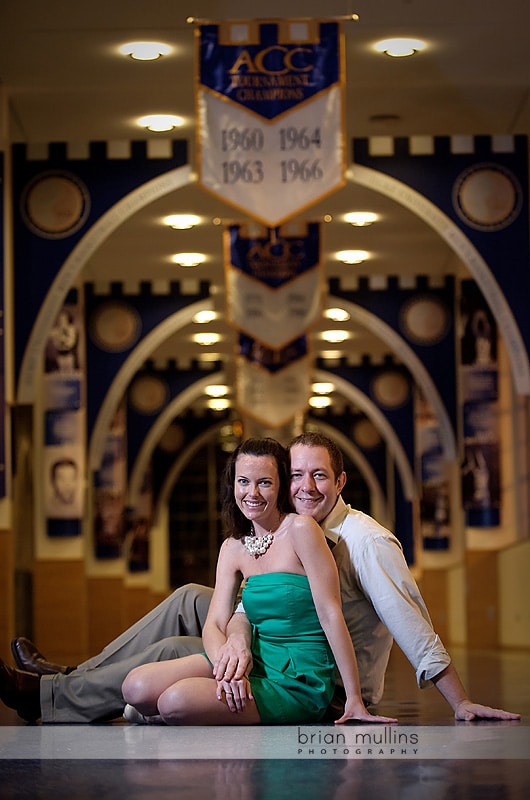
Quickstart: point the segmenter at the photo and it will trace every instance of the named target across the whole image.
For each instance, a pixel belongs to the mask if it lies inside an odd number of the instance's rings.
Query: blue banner
[[[235,23],[230,24],[232,36],[235,27],[246,40],[240,44],[228,41],[226,27],[214,24],[200,25],[199,71],[201,84],[212,91],[268,120],[274,119],[340,81],[339,26],[337,22],[322,22],[316,32],[312,26],[308,37],[307,31],[296,42],[296,21],[283,21]]]
[[[276,227],[345,184],[345,150],[343,36],[338,21],[295,20],[227,22],[197,26],[197,87],[199,178],[202,187],[270,227]]]
[[[259,341],[264,346],[279,351],[303,335],[322,313],[323,277],[320,261],[320,224],[300,222],[273,229],[261,228],[261,232],[249,231],[249,226],[237,225],[229,226],[225,233],[226,288],[227,300],[227,319],[234,327]]]
[[[462,383],[464,458],[462,469],[462,486],[466,523],[469,527],[497,527],[500,523],[500,436],[498,398],[497,325],[479,289],[473,281],[462,281],[462,293],[461,306],[463,333],[461,340],[461,379]]]

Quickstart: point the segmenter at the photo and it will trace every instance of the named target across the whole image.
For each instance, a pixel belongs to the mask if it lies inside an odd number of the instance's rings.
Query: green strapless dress
[[[250,681],[256,704],[263,724],[290,724],[317,721],[323,717],[332,698],[335,684],[335,666],[332,653],[318,619],[307,577],[288,573],[271,573],[248,577],[242,596],[245,611],[253,627],[252,640],[253,665]]]

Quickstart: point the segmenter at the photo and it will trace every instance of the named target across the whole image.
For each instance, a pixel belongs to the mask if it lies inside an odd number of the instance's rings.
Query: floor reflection
[[[24,724],[15,713],[1,707],[0,726],[13,726],[9,737],[17,744],[9,758],[0,756],[0,797],[15,800],[89,800],[125,797],[129,800],[164,800],[176,797],[197,800],[294,800],[351,800],[355,798],[381,798],[385,800],[490,800],[526,800],[530,795],[530,755],[513,760],[506,752],[493,757],[421,759],[411,758],[307,758],[299,760],[285,757],[254,759],[240,756],[250,733],[241,728],[241,739],[228,740],[226,730],[217,729],[219,747],[210,746],[207,758],[187,760],[176,744],[174,758],[164,742],[163,757],[157,757],[156,746],[149,750],[149,730],[128,729],[121,721],[105,725],[67,726],[73,733],[72,752],[99,752],[95,745],[103,743],[105,756],[95,759],[42,757],[35,743],[45,728]],[[452,651],[454,662],[474,700],[523,713],[521,723],[455,723],[450,708],[435,690],[418,690],[411,668],[397,649],[392,656],[381,712],[399,717],[401,726],[429,726],[444,726],[455,730],[454,741],[487,741],[510,734],[529,742],[530,716],[530,651],[471,652],[461,649]],[[62,741],[67,731],[59,726],[45,726],[52,740]],[[106,743],[120,741],[120,756],[117,749]],[[267,734],[265,730],[262,744],[266,745]],[[216,757],[215,749],[225,757]]]

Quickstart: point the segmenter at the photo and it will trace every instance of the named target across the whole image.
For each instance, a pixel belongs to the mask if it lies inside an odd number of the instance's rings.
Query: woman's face
[[[242,454],[236,459],[235,470],[234,492],[236,504],[246,518],[261,525],[266,528],[277,524],[278,516],[278,509],[277,504],[280,485],[276,460],[271,456],[258,456]]]

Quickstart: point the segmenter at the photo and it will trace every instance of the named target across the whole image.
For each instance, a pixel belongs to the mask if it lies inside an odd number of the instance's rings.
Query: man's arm
[[[450,664],[436,676],[432,678],[433,683],[452,708],[456,719],[463,721],[471,721],[477,719],[520,720],[520,714],[510,712],[475,703],[468,698],[463,685],[454,666]]]
[[[213,673],[216,680],[230,681],[234,679],[239,680],[249,673],[252,667],[251,640],[251,626],[245,613],[236,611],[228,623],[226,630],[227,641],[219,650],[213,666]]]
[[[221,699],[224,693],[228,708],[233,712],[243,711],[246,706],[247,699],[253,700],[252,691],[248,677],[253,665],[251,650],[251,626],[241,604],[241,611],[236,610],[226,626],[226,642],[219,650],[213,666],[213,675],[217,682],[218,699]]]
[[[514,720],[520,719],[520,715],[475,703],[470,700],[445,648],[435,633],[424,601],[400,550],[389,539],[380,537],[363,565],[362,584],[364,593],[372,602],[377,613],[415,669],[419,685],[425,681],[425,673],[452,708],[457,720],[491,719]]]

